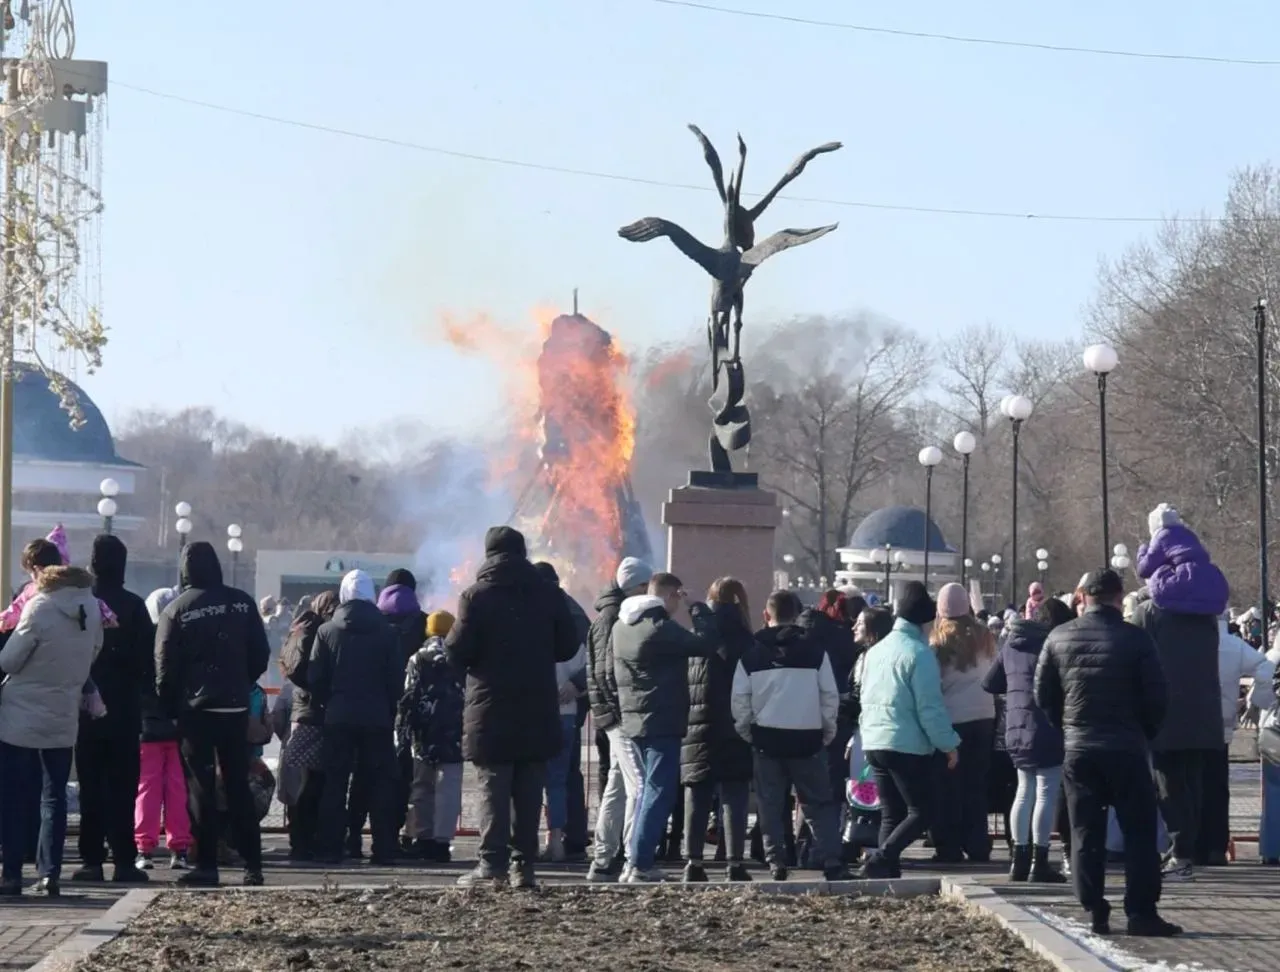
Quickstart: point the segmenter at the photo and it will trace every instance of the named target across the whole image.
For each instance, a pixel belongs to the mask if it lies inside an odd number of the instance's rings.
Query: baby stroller
[[[850,778],[846,785],[845,823],[842,832],[842,853],[846,863],[856,863],[865,851],[878,849],[881,820],[881,804],[871,765],[864,765],[856,778]]]

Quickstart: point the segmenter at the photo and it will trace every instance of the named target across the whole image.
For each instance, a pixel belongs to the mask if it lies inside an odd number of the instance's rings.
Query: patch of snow
[[[1082,921],[1058,915],[1036,906],[1024,906],[1025,910],[1092,953],[1120,972],[1230,972],[1232,970],[1210,969],[1197,962],[1169,964],[1163,961],[1149,962],[1118,947],[1112,939],[1094,934]]]

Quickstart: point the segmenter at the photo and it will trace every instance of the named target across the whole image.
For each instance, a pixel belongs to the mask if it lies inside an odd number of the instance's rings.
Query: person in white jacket
[[[1280,866],[1280,766],[1269,762],[1265,758],[1261,760],[1262,795],[1259,828],[1259,856],[1265,866]],[[1273,680],[1280,663],[1280,643],[1266,652],[1263,662],[1255,672],[1253,687],[1248,698],[1249,704],[1259,709],[1259,734],[1280,726],[1280,704],[1275,693]]]
[[[1265,656],[1236,635],[1229,633],[1226,616],[1220,620],[1218,657],[1222,709],[1223,747],[1205,755],[1202,781],[1203,791],[1202,818],[1194,862],[1198,866],[1221,866],[1227,864],[1227,849],[1230,838],[1229,815],[1229,747],[1238,722],[1241,679],[1257,678],[1258,672],[1266,663]]]

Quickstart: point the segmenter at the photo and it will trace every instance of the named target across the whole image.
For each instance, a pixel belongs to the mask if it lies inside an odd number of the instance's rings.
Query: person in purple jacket
[[[1222,745],[1222,721],[1218,663],[1219,617],[1227,605],[1229,590],[1226,579],[1196,535],[1169,504],[1160,504],[1148,517],[1151,541],[1139,547],[1137,566],[1139,576],[1146,581],[1145,596],[1134,609],[1133,623],[1147,632],[1155,643],[1168,684],[1168,717],[1151,743],[1152,766],[1162,815],[1172,840],[1172,849],[1163,869],[1164,880],[1190,880],[1193,876],[1193,860],[1200,829],[1204,798],[1202,781],[1204,764]]]

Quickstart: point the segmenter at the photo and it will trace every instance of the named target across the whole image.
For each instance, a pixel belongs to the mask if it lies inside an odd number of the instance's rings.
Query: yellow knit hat
[[[455,620],[454,616],[446,611],[436,611],[428,615],[426,622],[426,635],[444,637],[448,635],[454,624]]]

